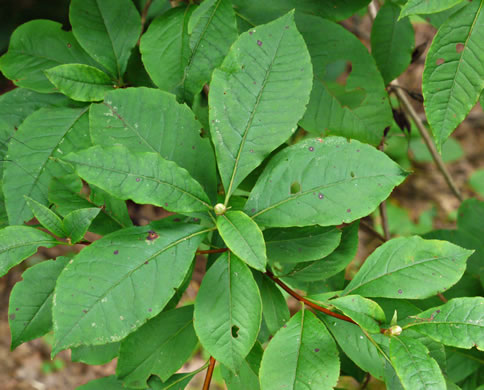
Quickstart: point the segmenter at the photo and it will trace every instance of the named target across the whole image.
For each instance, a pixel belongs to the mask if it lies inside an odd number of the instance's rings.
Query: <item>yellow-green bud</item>
[[[220,203],[219,203],[214,206],[214,211],[216,215],[223,215],[226,211],[227,210],[224,204]]]

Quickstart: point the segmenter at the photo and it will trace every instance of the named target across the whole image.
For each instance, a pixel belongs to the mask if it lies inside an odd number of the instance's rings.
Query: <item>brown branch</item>
[[[441,293],[437,293],[438,298],[443,302],[446,303],[448,302],[447,298],[445,298],[445,296]]]
[[[213,357],[210,357],[210,360],[209,367],[208,367],[205,379],[203,386],[203,390],[209,390],[210,385],[214,369],[216,361]]]
[[[196,254],[207,254],[218,253],[222,253],[228,251],[228,248],[218,248],[220,249],[202,250],[198,250],[197,249]]]
[[[364,220],[360,220],[360,226],[362,227],[368,232],[378,239],[383,242],[385,242],[387,241],[384,236],[383,236],[379,233],[371,226],[365,221]]]
[[[147,15],[152,2],[152,0],[147,0],[142,10],[141,15],[141,32],[140,37],[138,40],[137,44],[139,47],[141,36],[145,30],[145,26],[147,18]]]
[[[266,271],[266,275],[269,277],[277,284],[282,288],[290,295],[299,301],[301,301],[315,310],[322,312],[330,316],[346,321],[351,323],[356,324],[352,319],[344,315],[333,312],[310,301],[303,297],[298,294],[288,286],[280,280],[273,275],[270,271]]]

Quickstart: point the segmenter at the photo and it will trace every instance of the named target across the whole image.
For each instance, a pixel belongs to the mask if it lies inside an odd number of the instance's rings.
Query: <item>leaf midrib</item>
[[[112,285],[105,291],[103,295],[97,298],[91,305],[87,307],[87,313],[85,313],[75,322],[67,333],[59,340],[55,343],[53,351],[57,348],[58,345],[65,346],[60,342],[66,339],[86,316],[89,314],[91,309],[105,298],[111,291],[117,287],[134,273],[144,266],[146,262],[151,260],[159,256],[164,252],[184,241],[190,240],[192,238],[198,235],[207,233],[211,231],[215,230],[215,228],[210,228],[190,234],[170,243],[160,250],[147,258],[141,260],[139,265],[127,273],[117,282]],[[66,345],[72,347],[77,346],[82,344],[79,342],[74,345]]]
[[[234,166],[228,188],[226,194],[226,198],[224,202],[226,207],[230,198],[238,167],[241,157],[242,151],[244,148],[246,140],[257,110],[264,91],[270,75],[271,71],[279,50],[281,42],[285,35],[285,31],[284,29],[278,42],[277,43],[275,51],[270,63],[269,67],[266,71],[261,87],[257,96],[255,104],[251,112],[244,130],[242,139],[239,145],[239,147],[235,161]]]

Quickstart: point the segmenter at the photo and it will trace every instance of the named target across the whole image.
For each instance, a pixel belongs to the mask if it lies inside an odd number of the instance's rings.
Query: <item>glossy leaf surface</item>
[[[149,321],[122,341],[116,373],[118,378],[122,379],[124,384],[129,388],[146,388],[146,382],[151,374],[159,376],[164,382],[179,369],[191,355],[196,347],[198,342],[193,326],[193,306],[187,306],[163,312]]]
[[[173,224],[165,222],[158,222],[148,226],[123,229],[106,236],[83,249],[65,269],[59,278],[55,291],[53,312],[55,341],[53,349],[54,354],[65,348],[81,345],[96,345],[119,341],[161,311],[180,286],[191,265],[196,249],[207,231],[197,225],[187,224]]]
[[[5,275],[9,269],[18,264],[28,257],[36,253],[38,248],[42,246],[49,248],[57,245],[57,240],[50,235],[40,230],[26,226],[8,226],[0,230],[0,276]]]
[[[463,0],[441,0],[437,1],[419,0],[409,0],[404,6],[401,10],[400,18],[411,15],[420,14],[430,14],[440,12],[451,8],[458,4],[463,2]]]
[[[386,85],[403,73],[410,64],[415,43],[413,26],[407,18],[399,20],[400,8],[391,2],[387,2],[379,11],[374,21],[371,33],[371,51]]]
[[[441,371],[436,361],[429,356],[429,351],[422,343],[415,339],[401,335],[400,337],[392,337],[390,340],[390,358],[395,369],[405,389],[421,389],[438,390],[446,388],[445,380]]]
[[[405,299],[420,299],[427,298],[452,286],[461,278],[466,266],[466,260],[473,252],[444,241],[434,240],[425,240],[417,236],[406,238],[397,238],[387,242],[378,248],[370,255],[352,280],[345,289],[343,294],[358,294],[368,297],[381,297]]]
[[[477,102],[484,87],[484,52],[483,48],[484,36],[484,12],[482,12],[484,1],[474,1],[450,17],[440,28],[432,43],[426,58],[422,84],[422,89],[426,114],[439,150],[453,131],[464,119],[472,108]]]
[[[60,92],[74,100],[86,102],[103,100],[105,93],[113,89],[113,82],[107,74],[96,68],[88,65],[76,64],[65,64],[46,70],[45,73],[48,78]]]
[[[247,175],[261,163],[265,157],[290,137],[296,129],[298,121],[304,113],[312,83],[312,67],[306,46],[294,23],[293,12],[288,14],[264,26],[259,26],[241,35],[231,48],[221,66],[213,72],[209,96],[211,136],[215,147],[219,169],[227,197],[229,197]]]
[[[29,341],[44,335],[50,331],[52,327],[52,298],[57,278],[67,263],[69,259],[65,257],[59,257],[55,260],[51,260],[39,263],[26,270],[22,275],[23,280],[15,284],[10,296],[9,305],[9,323],[11,335],[11,349],[14,349],[24,342]]]
[[[316,388],[322,390],[333,389],[339,376],[340,364],[336,344],[323,323],[319,321],[311,311],[303,310],[295,314],[291,319],[271,340],[264,353],[260,370],[260,381],[262,390],[268,390],[286,388],[292,390],[301,390],[311,388]]]
[[[140,16],[131,0],[72,0],[70,6],[69,17],[74,35],[84,49],[99,63],[104,67],[115,77],[120,79],[125,72],[130,54],[138,39],[141,32],[141,23]]]
[[[44,74],[44,70],[63,64],[70,63],[86,64],[95,66],[95,63],[81,47],[71,32],[64,31],[61,24],[50,20],[33,20],[22,25],[15,30],[11,37],[8,52],[0,58],[0,69],[6,77],[14,81],[16,85],[44,93],[51,93],[56,92],[56,88],[52,85]]]
[[[217,226],[219,233],[228,247],[233,253],[250,266],[264,272],[267,260],[266,248],[261,230],[253,220],[241,211],[227,211],[225,214],[217,217]]]
[[[226,252],[211,266],[205,275],[195,302],[194,323],[196,332],[203,347],[217,360],[234,372],[238,370],[242,362],[252,348],[258,335],[262,316],[262,309],[261,300],[258,288],[248,267],[240,260],[230,252]],[[248,301],[251,305],[245,305]]]
[[[120,199],[130,199],[141,204],[151,204],[163,207],[168,210],[178,212],[186,212],[207,211],[210,207],[208,198],[200,184],[190,177],[188,172],[173,162],[164,159],[156,153],[133,153],[123,146],[118,146],[103,148],[98,145],[69,155],[63,159],[74,164],[77,172],[84,180],[97,186]]]
[[[42,204],[47,204],[47,188],[52,177],[65,174],[67,168],[58,164],[53,158],[57,158],[70,151],[76,146],[82,145],[82,135],[77,127],[81,122],[81,117],[86,109],[56,108],[42,108],[31,115],[24,121],[9,144],[7,159],[13,161],[5,167],[3,182],[3,189],[5,196],[6,207],[10,224],[20,224],[32,218],[32,214],[23,195],[30,197]]]
[[[338,24],[312,15],[297,15],[296,19],[298,28],[305,39],[312,60],[314,71],[314,78],[311,96],[307,109],[300,123],[303,128],[318,135],[339,135],[375,145],[379,143],[383,135],[384,129],[392,123],[392,115],[383,81],[373,58],[363,44],[355,36]],[[342,64],[346,67],[351,66],[351,72],[344,81],[338,83],[337,78],[339,74],[331,76],[331,67]]]
[[[341,233],[337,228],[333,227],[309,226],[301,228],[273,229],[268,229],[264,231],[264,238],[266,243],[268,258],[274,261],[289,263],[296,263],[320,259],[325,257],[334,251],[340,243]]]
[[[79,242],[84,236],[87,232],[92,222],[100,212],[100,208],[82,208],[84,209],[75,210],[65,216],[63,223],[64,230],[73,243]]]
[[[26,197],[27,204],[36,218],[42,226],[57,236],[61,238],[67,236],[64,230],[63,221],[51,210],[49,208],[30,198]]]
[[[324,139],[308,139],[281,151],[271,160],[258,180],[250,195],[245,207],[246,212],[260,225],[271,227],[307,226],[316,224],[327,226],[351,222],[369,214],[388,196],[394,187],[402,182],[406,175],[402,169],[385,155],[368,145],[355,141],[349,142],[341,137],[329,137]]]
[[[132,152],[153,152],[168,160],[173,161],[189,172],[194,179],[198,181],[209,195],[213,198],[217,186],[214,153],[208,139],[200,138],[201,124],[195,118],[194,114],[186,105],[177,103],[174,95],[154,89],[144,88],[130,88],[111,92],[106,95],[105,101],[101,104],[92,105],[90,112],[90,132],[94,144],[106,147],[119,144],[127,147]]]
[[[413,318],[417,321],[406,326],[410,328],[426,335],[437,341],[446,345],[469,349],[475,346],[480,350],[484,350],[484,298],[480,297],[467,297],[463,298],[454,298],[442,306],[436,307],[420,313]]]

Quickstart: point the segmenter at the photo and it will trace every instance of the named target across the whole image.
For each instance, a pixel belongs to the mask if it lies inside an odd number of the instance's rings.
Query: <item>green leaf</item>
[[[263,314],[263,321],[269,331],[273,336],[290,318],[290,312],[286,301],[280,290],[271,279],[264,275],[259,273],[254,273],[255,279],[258,285],[258,286],[262,300]]]
[[[196,374],[202,370],[198,368],[198,370],[191,372],[180,374],[176,374],[174,375],[166,381],[162,383],[160,379],[156,376],[152,376],[148,382],[149,388],[151,390],[184,390]],[[200,368],[205,369],[205,365]],[[123,390],[125,389],[123,386]]]
[[[0,118],[10,126],[10,135],[13,135],[13,133],[24,120],[27,117],[35,111],[43,107],[56,107],[65,106],[74,103],[65,96],[60,94],[48,94],[38,93],[28,89],[22,88],[17,88],[5,93],[0,96]]]
[[[63,224],[64,230],[73,243],[79,242],[84,236],[88,230],[92,222],[100,212],[100,208],[82,208],[84,209],[75,210],[66,215],[64,219]]]
[[[23,280],[15,284],[10,295],[8,316],[11,335],[11,349],[13,350],[23,343],[42,336],[49,332],[52,327],[52,316],[51,312],[52,304],[52,298],[57,278],[67,263],[69,259],[65,257],[59,257],[55,260],[51,260],[42,262],[26,270],[22,275]]]
[[[78,64],[64,64],[46,70],[45,73],[47,77],[55,86],[60,92],[74,100],[86,102],[103,100],[105,93],[113,89],[113,82],[107,74],[96,68],[88,65]]]
[[[473,2],[454,14],[442,25],[434,38],[426,58],[422,86],[426,114],[439,150],[453,131],[465,118],[471,109],[477,102],[484,87],[484,53],[481,47],[481,43],[484,38],[484,15],[482,11],[484,0]]]
[[[253,390],[260,390],[259,377],[259,370],[263,352],[262,346],[257,341],[256,343],[246,358],[242,363],[236,375],[231,371],[227,369],[222,365],[221,368],[221,372],[228,390],[244,390],[248,389]]]
[[[300,126],[306,130],[316,134],[339,135],[349,138],[357,139],[363,142],[378,145],[383,135],[384,129],[392,124],[392,113],[384,83],[373,58],[360,40],[340,25],[312,15],[297,15],[297,25],[306,42],[312,60],[314,71],[314,78],[310,101],[304,116],[300,122]],[[331,68],[340,64],[345,67],[351,65],[351,72],[347,77],[345,82],[337,82],[337,75],[332,76]]]
[[[61,24],[50,20],[33,20],[19,26],[12,34],[8,50],[0,59],[0,69],[6,77],[19,86],[43,93],[51,93],[56,92],[56,88],[49,82],[44,73],[45,70],[61,64],[72,63],[86,64],[95,66],[95,63],[80,46],[71,32],[64,31]]]
[[[188,22],[195,7],[190,5],[187,7],[178,7],[170,10],[157,18],[151,23],[146,32],[142,35],[140,49],[142,56],[142,61],[149,75],[158,88],[175,93],[180,84],[183,77],[190,53],[188,30]],[[164,63],[160,67],[160,61]]]
[[[260,329],[262,310],[261,300],[258,288],[248,267],[240,260],[230,252],[226,252],[211,266],[204,277],[195,302],[194,322],[195,330],[202,345],[213,357],[234,372],[238,370],[244,359],[253,347]],[[245,304],[250,301],[250,305]]]
[[[69,17],[73,33],[80,44],[96,61],[102,65],[115,77],[120,79],[124,73],[132,50],[136,44],[141,33],[141,18],[131,0],[72,0],[70,6]]]
[[[180,88],[181,93],[185,100],[192,102],[194,96],[202,90],[204,84],[210,81],[213,69],[217,67],[221,64],[231,45],[237,38],[237,24],[231,0],[207,0],[194,10],[189,21],[188,26],[190,54],[188,58]]]
[[[390,338],[390,357],[392,364],[396,371],[403,385],[404,389],[420,389],[439,390],[446,389],[445,380],[439,367],[436,361],[430,357],[428,349],[418,340],[409,337],[403,336]]]
[[[63,349],[80,345],[97,345],[118,341],[141,326],[145,321],[157,315],[165,306],[180,286],[191,265],[196,250],[208,230],[203,230],[199,225],[189,224],[175,224],[160,221],[143,227],[136,227],[119,230],[96,241],[81,251],[65,269],[58,280],[54,297],[53,315],[54,321],[54,340],[53,355]]]
[[[32,211],[32,212],[42,226],[44,227],[55,235],[62,238],[66,236],[63,226],[62,220],[52,211],[47,207],[26,196],[24,196],[28,205]]]
[[[122,380],[124,385],[129,388],[146,388],[146,382],[151,374],[159,376],[164,382],[180,368],[192,354],[198,342],[193,326],[193,305],[180,308],[160,313],[157,317],[153,318],[135,332],[122,341],[116,373],[117,377]]]
[[[57,245],[57,240],[50,235],[40,230],[26,226],[8,226],[0,230],[0,277],[6,274],[8,270],[30,256],[36,253],[38,248],[41,246],[48,248],[50,248]]]
[[[446,347],[447,368],[448,367],[446,374],[449,379],[457,383],[464,380],[480,368],[484,364],[484,360],[482,357],[482,353],[473,349],[466,351],[458,349]]]
[[[424,311],[413,317],[417,321],[409,324],[404,327],[420,332],[445,345],[468,349],[475,346],[480,350],[484,350],[484,298],[480,297],[467,297],[465,298],[455,298],[449,301],[444,305]]]
[[[10,224],[20,224],[32,218],[33,214],[29,209],[23,194],[43,204],[47,204],[47,188],[52,177],[66,174],[67,167],[59,165],[54,159],[72,150],[81,144],[82,130],[79,126],[83,126],[82,116],[87,109],[60,108],[42,108],[29,116],[21,125],[10,142],[6,159],[11,161],[5,168],[3,180],[3,187],[7,212]]]
[[[316,389],[320,390],[333,389],[337,382],[340,370],[340,364],[336,344],[326,328],[310,310],[301,310],[293,316],[289,322],[278,332],[269,343],[264,353],[260,370],[260,377],[261,389],[268,390],[285,388],[289,390]]]
[[[91,381],[84,385],[77,387],[77,390],[122,390],[126,389],[122,386],[122,382],[117,379],[113,374],[112,376],[104,377],[97,379]]]
[[[475,192],[484,197],[484,169],[479,169],[474,171],[469,179],[469,184]]]
[[[387,2],[380,9],[374,21],[371,32],[371,52],[375,60],[386,85],[396,78],[405,71],[411,62],[415,41],[413,26],[408,19],[398,20],[400,9],[397,5]]]
[[[324,18],[337,21],[347,19],[357,11],[367,6],[370,0],[320,0],[316,1],[310,0],[266,0],[262,2],[247,0],[232,0],[236,7],[237,11],[254,24],[259,24],[266,23],[276,18],[293,9],[296,9],[297,13],[301,13],[320,16]]]
[[[120,344],[119,342],[115,343],[111,343],[93,346],[82,346],[76,347],[71,349],[71,361],[83,363],[91,365],[100,365],[108,363],[116,357],[118,356]]]
[[[226,213],[217,217],[217,228],[219,233],[228,247],[233,253],[250,266],[261,271],[265,271],[267,261],[266,250],[263,234],[255,222],[242,211],[227,211]]]
[[[93,184],[113,195],[124,200],[131,199],[136,203],[160,206],[171,211],[185,213],[200,211],[206,211],[211,208],[209,199],[198,182],[191,177],[186,170],[180,167],[176,163],[163,159],[159,154],[150,152],[142,153],[132,153],[123,145],[104,148],[95,146],[67,156],[63,159],[74,164],[78,175],[88,182]]]
[[[355,364],[363,370],[368,372],[377,379],[383,380],[384,376],[385,359],[381,350],[376,342],[372,343],[359,326],[345,321],[323,315],[318,313],[317,316],[324,322],[342,350]],[[376,334],[371,336],[378,340],[385,337]]]
[[[320,259],[326,257],[338,247],[341,239],[341,231],[335,227],[307,226],[309,227],[279,229],[278,228],[264,230],[264,238],[267,249],[267,255],[270,260],[287,263],[297,263]]]
[[[369,297],[382,297],[404,299],[424,299],[443,291],[453,285],[461,278],[466,266],[466,260],[473,252],[445,241],[433,240],[425,240],[417,236],[405,238],[403,237],[390,240],[379,247],[369,256],[353,279],[344,290],[343,295],[352,294],[357,294]]]
[[[91,208],[95,206],[102,206],[98,215],[92,223],[90,230],[95,234],[105,235],[119,229],[132,226],[132,223],[128,213],[125,201],[113,197],[97,187],[91,185],[91,193],[89,197],[83,191],[83,185],[81,180],[75,173],[61,177],[52,179],[49,187],[48,200],[55,205],[55,210],[61,215],[66,216],[73,211],[84,208]]]
[[[104,147],[121,144],[129,148],[131,152],[155,152],[165,159],[173,161],[190,173],[192,177],[200,183],[212,200],[216,199],[217,179],[214,153],[209,140],[200,137],[201,125],[195,118],[193,113],[186,105],[177,103],[174,95],[154,89],[144,88],[129,88],[114,91],[107,94],[104,103],[92,105],[90,111],[90,130],[93,142]]]
[[[401,13],[399,19],[401,19],[406,16],[412,15],[431,14],[443,11],[451,8],[458,4],[463,2],[463,0],[440,0],[436,1],[420,0],[409,0],[404,6],[401,10]]]
[[[357,295],[350,295],[330,300],[328,303],[332,305],[356,322],[360,326],[367,331],[371,333],[380,333],[380,327],[379,323],[384,323],[386,320],[385,314],[380,306],[375,302]]]
[[[355,222],[349,226],[343,228],[339,246],[330,254],[322,259],[317,261],[298,264],[298,267],[289,274],[288,276],[295,279],[295,280],[307,282],[321,281],[335,275],[346,268],[348,264],[352,261],[356,254],[358,247],[358,233],[359,223]]]
[[[308,139],[281,151],[271,160],[258,180],[250,195],[245,207],[246,212],[260,225],[274,227],[304,226],[318,224],[324,226],[337,225],[350,222],[370,214],[390,193],[394,187],[404,180],[406,173],[383,153],[370,146],[353,140],[349,141],[340,137],[329,137],[324,139]]]
[[[231,48],[221,66],[213,72],[209,97],[211,133],[217,156],[217,160],[221,177],[226,193],[226,201],[246,176],[254,169],[275,149],[289,138],[297,128],[297,122],[303,114],[308,101],[312,80],[312,67],[306,46],[294,23],[292,12],[266,25],[257,27],[241,35]]]

